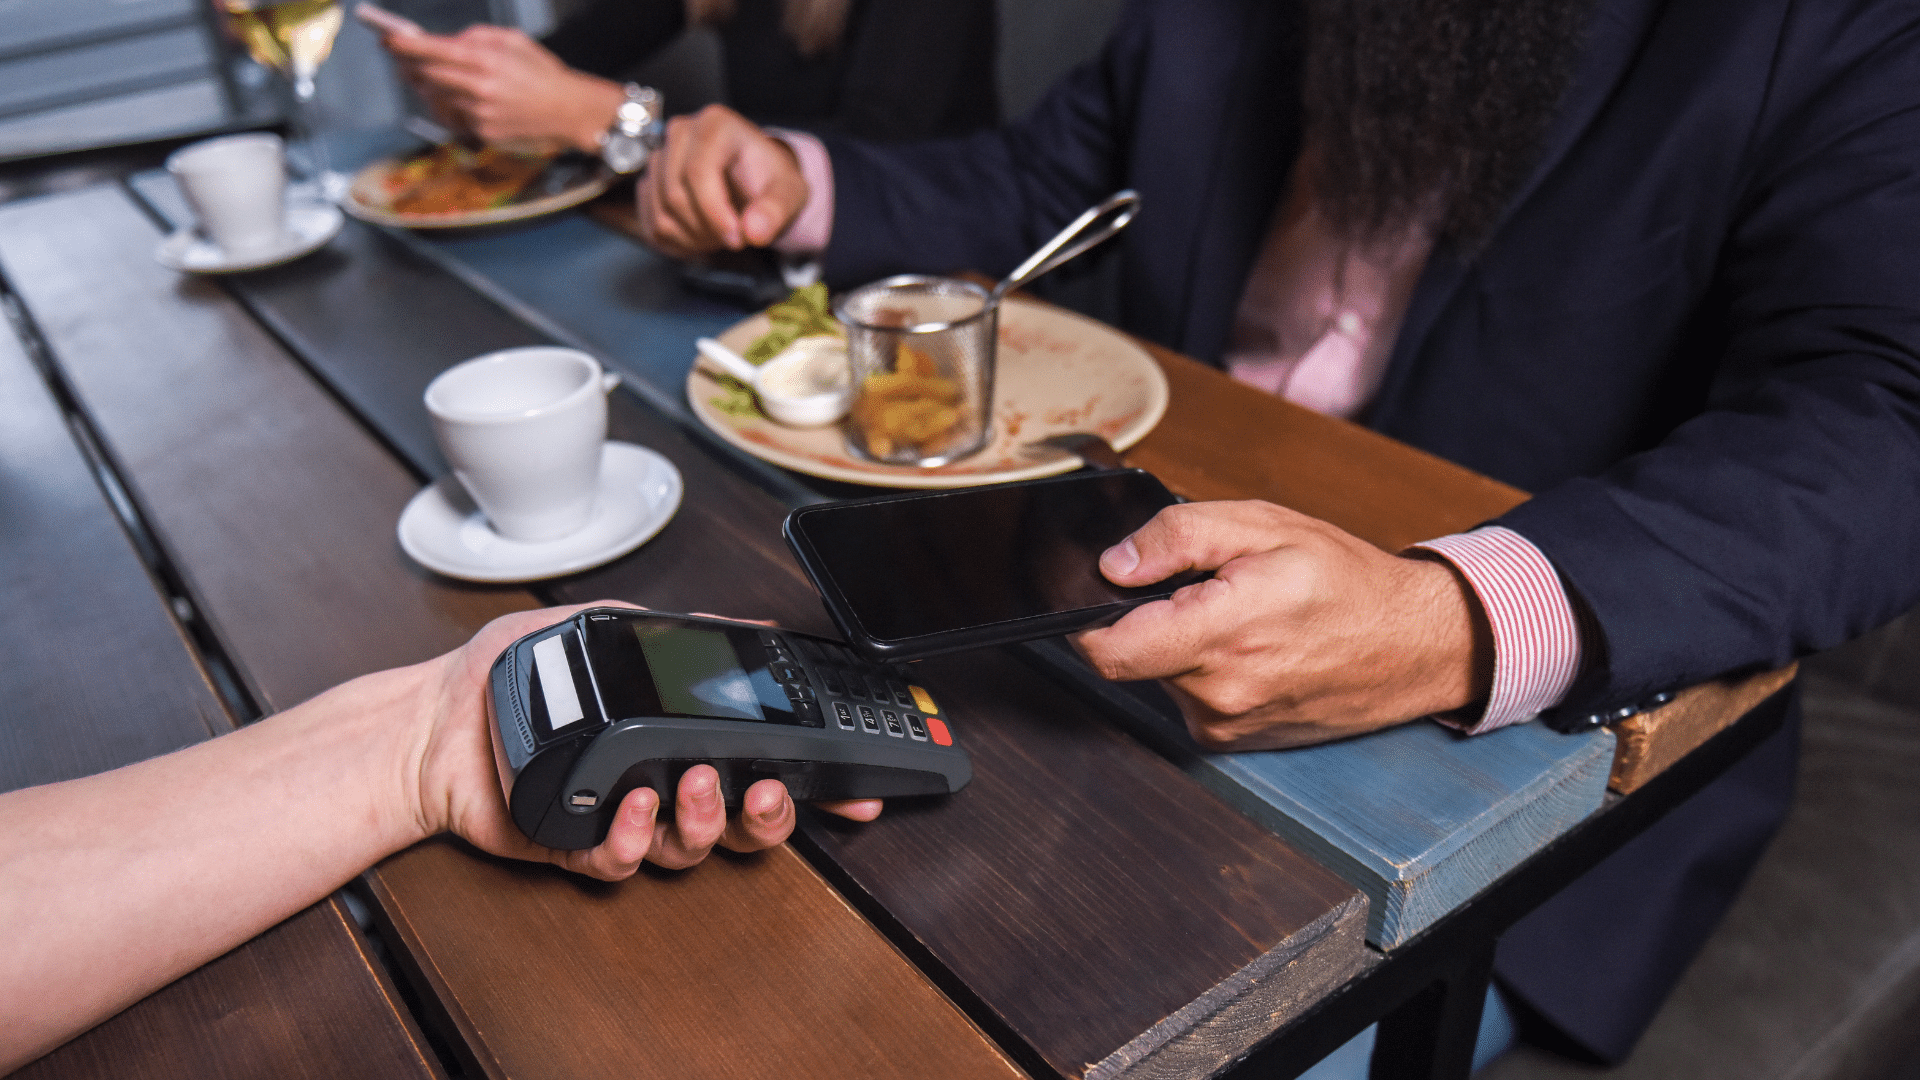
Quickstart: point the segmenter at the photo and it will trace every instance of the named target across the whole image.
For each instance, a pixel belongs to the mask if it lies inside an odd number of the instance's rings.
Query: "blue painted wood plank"
[[[1366,892],[1371,902],[1369,941],[1384,949],[1397,946],[1472,896],[1601,805],[1613,754],[1613,734],[1606,730],[1566,736],[1530,722],[1471,738],[1429,722],[1415,722],[1347,741],[1294,750],[1203,756],[1200,761],[1265,804],[1249,812]]]
[[[1192,742],[1170,699],[1154,684],[1117,685],[1101,682],[1065,644],[1054,640],[1025,647],[1038,663],[1102,698],[1129,727],[1230,803],[1295,844],[1369,895],[1369,943],[1389,950],[1417,934],[1594,811],[1603,803],[1615,742],[1607,729],[1566,736],[1531,722],[1471,738],[1430,722],[1412,723],[1354,739],[1293,750],[1207,755]]]

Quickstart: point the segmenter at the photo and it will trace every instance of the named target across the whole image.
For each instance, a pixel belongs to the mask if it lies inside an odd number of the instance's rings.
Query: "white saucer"
[[[281,242],[270,248],[241,257],[230,256],[191,228],[178,231],[166,238],[155,251],[155,259],[168,268],[184,272],[214,274],[256,270],[292,261],[316,250],[330,241],[343,228],[344,216],[337,206],[321,203],[291,203],[287,209],[286,231]]]
[[[611,440],[604,446],[595,516],[581,530],[552,542],[526,543],[505,539],[495,533],[454,476],[449,473],[413,497],[399,519],[398,538],[404,551],[423,566],[450,577],[479,582],[521,582],[561,576],[613,561],[654,536],[675,514],[682,498],[682,479],[673,464],[653,450]]]

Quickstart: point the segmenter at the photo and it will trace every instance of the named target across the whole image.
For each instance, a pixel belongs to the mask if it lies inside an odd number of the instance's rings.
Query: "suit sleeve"
[[[999,120],[995,71],[997,23],[995,0],[878,0],[856,9],[860,17],[847,45],[849,53],[833,127],[876,140],[955,135],[989,127]]]
[[[684,0],[593,0],[550,33],[542,43],[569,66],[609,79],[617,78],[671,41],[686,27],[686,14]]]
[[[1780,666],[1880,625],[1920,600],[1920,86],[1910,75],[1920,63],[1920,24],[1881,4],[1879,18],[1849,18],[1795,41],[1789,24],[1750,151],[1754,161],[1727,230],[1714,287],[1727,316],[1716,403],[1648,451],[1629,458],[1602,475],[1558,485],[1500,520],[1544,551],[1592,613],[1601,639],[1562,708],[1589,712],[1632,705],[1653,695],[1730,673]]]
[[[961,138],[878,145],[820,132],[833,161],[835,198],[833,238],[823,257],[823,274],[830,285],[839,289],[901,272],[949,273],[970,270],[1001,276],[1088,207],[1124,185],[1126,140],[1135,106],[1129,95],[1139,83],[1149,29],[1145,3],[1134,3],[1124,15],[1101,56],[1070,74],[1022,121]]]

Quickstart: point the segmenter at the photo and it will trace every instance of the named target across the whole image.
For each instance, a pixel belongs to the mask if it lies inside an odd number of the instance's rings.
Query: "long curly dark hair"
[[[1436,227],[1440,237],[1471,249],[1480,243],[1539,156],[1541,141],[1570,79],[1594,0],[1308,0],[1309,48],[1304,95],[1314,159],[1307,166],[1322,210],[1345,236],[1359,242],[1423,221]]]

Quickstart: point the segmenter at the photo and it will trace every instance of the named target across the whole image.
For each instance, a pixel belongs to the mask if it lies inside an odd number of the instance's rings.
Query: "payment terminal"
[[[636,787],[652,787],[669,813],[681,773],[702,761],[716,768],[727,806],[738,807],[748,786],[763,778],[780,779],[797,801],[879,798],[952,793],[971,780],[970,760],[954,740],[951,719],[934,698],[898,665],[870,663],[830,640],[731,620],[617,608],[592,608],[517,641],[502,653],[489,674],[487,700],[500,773],[513,820],[533,841],[557,849],[591,848],[603,839],[622,798]]]

